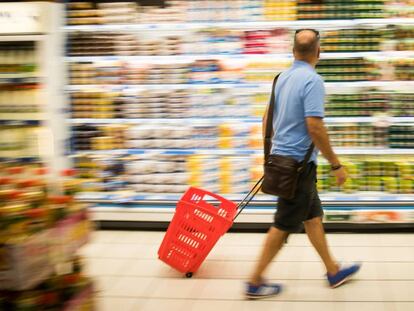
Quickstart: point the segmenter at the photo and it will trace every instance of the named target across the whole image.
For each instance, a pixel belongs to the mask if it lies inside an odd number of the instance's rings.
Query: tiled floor
[[[157,250],[165,233],[159,232],[96,231],[93,235],[92,242],[83,249],[82,253],[86,258],[86,272],[96,279],[99,311],[183,310],[210,311],[232,310],[239,311],[249,310],[352,311],[414,311],[414,234],[329,234],[328,238],[334,254],[341,261],[360,261],[364,264],[356,279],[344,286],[334,290],[327,287],[324,277],[324,271],[317,255],[303,234],[292,235],[288,242],[266,274],[269,279],[282,282],[285,286],[284,292],[279,296],[268,300],[256,301],[244,300],[242,293],[244,281],[251,271],[264,238],[264,234],[229,233],[221,238],[197,273],[191,279],[187,279],[157,259]]]

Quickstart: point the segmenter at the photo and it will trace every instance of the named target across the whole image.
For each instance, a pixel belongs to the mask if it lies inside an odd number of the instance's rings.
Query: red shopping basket
[[[253,198],[260,188],[261,179],[238,205],[222,197],[207,191],[194,187],[190,187],[177,204],[175,214],[169,226],[165,236],[158,251],[159,259],[189,277],[197,270],[216,243],[220,237],[226,233],[232,225],[234,220]],[[248,199],[251,194],[253,195]]]

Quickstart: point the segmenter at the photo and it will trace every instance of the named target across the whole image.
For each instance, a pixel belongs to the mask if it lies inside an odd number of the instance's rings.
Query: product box
[[[91,224],[88,219],[87,210],[82,210],[58,222],[54,228],[50,229],[51,257],[53,263],[60,263],[73,256],[73,255],[81,246],[85,245],[88,241],[91,230]]]
[[[52,272],[53,268],[50,259],[50,251],[51,247],[49,243],[51,236],[51,231],[45,231],[17,240],[6,242],[6,244],[0,246],[0,289],[15,290],[25,290],[33,287],[46,278]]]

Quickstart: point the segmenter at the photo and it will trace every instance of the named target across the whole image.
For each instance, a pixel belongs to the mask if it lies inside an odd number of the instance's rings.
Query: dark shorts
[[[274,220],[274,227],[290,233],[298,232],[302,229],[302,225],[304,221],[317,217],[323,217],[323,211],[319,197],[316,184],[317,180],[317,167],[313,161],[307,165],[306,170],[300,175],[294,199],[287,199],[279,198]]]

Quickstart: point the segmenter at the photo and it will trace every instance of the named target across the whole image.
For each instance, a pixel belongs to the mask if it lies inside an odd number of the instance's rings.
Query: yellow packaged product
[[[28,219],[25,213],[30,208],[29,204],[25,202],[24,196],[24,192],[16,190],[13,190],[8,192],[6,196],[4,197],[5,201],[4,205],[0,209],[0,218],[3,223],[4,230],[5,236],[3,236],[3,239],[25,235],[27,231]]]
[[[401,178],[407,179],[412,178],[414,172],[413,171],[413,164],[412,164],[409,162],[397,162],[395,163],[398,169],[400,177]]]
[[[219,139],[218,144],[219,148],[225,149],[229,149],[232,148],[232,137],[224,137],[220,136]]]
[[[401,179],[400,182],[400,192],[403,193],[408,194],[412,194],[414,191],[414,181],[410,179]]]
[[[201,171],[200,173],[201,164],[201,160],[200,156],[189,156],[187,162],[188,172],[190,173],[189,180],[189,184],[195,186],[200,186],[200,179]]]
[[[66,195],[70,196],[74,195],[79,191],[80,185],[79,186],[80,181],[76,179],[75,178],[76,174],[76,170],[72,169],[64,169],[66,170],[62,170],[60,174],[61,176],[63,193]]]

